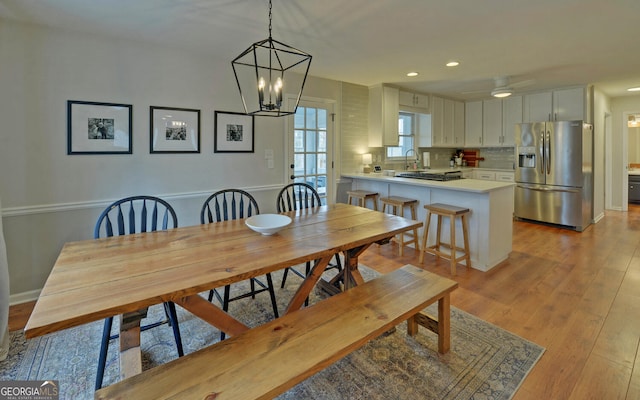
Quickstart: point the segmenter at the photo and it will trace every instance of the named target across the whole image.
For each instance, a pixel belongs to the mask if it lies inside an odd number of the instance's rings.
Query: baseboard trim
[[[605,215],[603,214],[605,213],[602,213],[600,214],[594,218],[594,223],[598,223],[601,219],[603,219]]]
[[[9,306],[20,304],[37,300],[40,294],[41,290],[40,289],[34,290],[10,295],[9,300]]]

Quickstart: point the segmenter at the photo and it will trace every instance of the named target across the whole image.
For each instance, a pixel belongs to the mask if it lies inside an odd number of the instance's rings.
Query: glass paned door
[[[328,200],[332,198],[332,172],[331,163],[332,157],[331,153],[332,117],[332,105],[319,102],[301,101],[294,116],[292,140],[290,140],[289,159],[293,161],[289,165],[290,181],[307,183],[316,189],[320,196],[323,204],[327,204]]]

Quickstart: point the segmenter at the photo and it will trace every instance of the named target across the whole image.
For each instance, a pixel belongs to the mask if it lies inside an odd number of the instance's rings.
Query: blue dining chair
[[[248,192],[237,189],[225,189],[214,193],[205,200],[200,213],[200,219],[202,224],[212,223],[247,218],[259,214],[259,208],[257,202]],[[267,272],[266,277],[266,284],[258,278],[253,278],[249,279],[250,285],[250,291],[230,297],[231,285],[225,285],[223,297],[214,289],[210,290],[208,300],[211,302],[214,296],[222,305],[223,311],[227,312],[230,302],[250,297],[255,300],[255,295],[263,292],[268,291],[270,296],[275,319],[279,316],[271,274]],[[221,340],[225,340],[225,333],[221,331]]]
[[[278,213],[293,211],[310,208],[318,207],[322,205],[321,199],[314,187],[306,183],[300,182],[296,182],[287,185],[280,191],[277,197],[277,209]],[[303,279],[309,274],[312,262],[308,261],[305,266],[305,272],[304,274],[292,267],[287,267],[284,271],[280,288],[284,288],[289,270]],[[335,269],[342,271],[342,265],[339,253],[335,254],[335,263],[327,266],[325,270]],[[304,303],[308,306],[308,298]]]
[[[178,225],[176,213],[167,202],[157,197],[141,195],[124,198],[114,202],[103,211],[98,218],[95,226],[94,238],[109,237],[176,228]],[[184,355],[176,311],[174,302],[163,302],[166,319],[141,326],[141,332],[167,323],[172,327],[179,358]],[[105,319],[96,377],[95,390],[99,390],[102,386],[109,343],[112,339],[118,338],[119,334],[111,335],[111,330],[113,322],[113,316]]]

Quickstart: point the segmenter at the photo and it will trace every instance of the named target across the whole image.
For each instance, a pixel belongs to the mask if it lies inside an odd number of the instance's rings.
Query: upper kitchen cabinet
[[[502,127],[502,146],[511,147],[515,147],[515,125],[523,122],[523,96],[511,96],[502,100],[502,116],[503,120]]]
[[[399,91],[399,100],[400,108],[404,110],[411,111],[417,111],[418,109],[422,112],[428,110],[429,104],[429,96],[424,94],[413,93],[404,91]]]
[[[467,102],[465,105],[465,146],[470,147],[513,147],[515,144],[514,138],[515,128],[515,124],[522,122],[522,96],[514,96],[504,99],[495,99],[480,101]]]
[[[548,92],[528,94],[524,96],[523,109],[523,122],[557,121],[580,120],[590,122],[591,118],[589,105],[590,101],[589,92],[588,88],[579,87],[577,88],[560,89]]]
[[[482,146],[483,134],[482,135],[483,127],[483,101],[472,101],[465,104],[465,147],[477,147]]]
[[[443,147],[444,123],[444,100],[445,99],[433,96],[431,104],[432,126],[432,136],[431,147]]]
[[[544,92],[542,93],[537,93],[527,94],[524,96],[523,113],[523,122],[536,122],[547,121],[551,119],[552,111],[552,101],[553,97],[552,92]]]
[[[382,85],[376,85],[369,88],[369,147],[398,146],[399,142],[398,129],[399,107],[399,89]]]
[[[418,113],[416,114],[417,118],[417,147],[434,147],[432,142],[433,138],[432,133],[432,121],[431,114]]]
[[[454,105],[454,109],[453,132],[454,142],[456,146],[464,146],[465,142],[465,106],[464,102],[460,101],[453,101]]]
[[[482,145],[486,147],[497,147],[501,146],[502,142],[503,129],[502,128],[502,99],[483,100],[482,138]]]
[[[456,101],[433,96],[431,100],[432,130],[432,147],[459,147],[464,146],[464,140],[465,134],[464,130],[465,112],[465,106],[463,102]]]
[[[581,87],[579,88],[557,90],[553,92],[553,104],[554,120],[558,121],[577,120],[587,120],[586,106],[585,89]]]

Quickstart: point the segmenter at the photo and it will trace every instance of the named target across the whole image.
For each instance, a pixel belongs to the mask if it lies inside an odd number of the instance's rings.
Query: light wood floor
[[[635,399],[640,399],[640,206],[630,206],[629,213],[607,212],[605,218],[581,233],[526,222],[514,222],[513,252],[507,260],[486,273],[458,266],[459,287],[452,295],[452,305],[490,322],[546,348],[545,353],[516,394],[515,400],[562,399]],[[417,253],[412,249],[406,249],[403,257],[399,257],[395,244],[369,248],[359,260],[364,264],[385,273],[408,263],[417,264]],[[34,304],[12,306],[10,313],[10,329],[22,329]],[[423,266],[430,271],[449,277],[448,262],[427,255]]]

